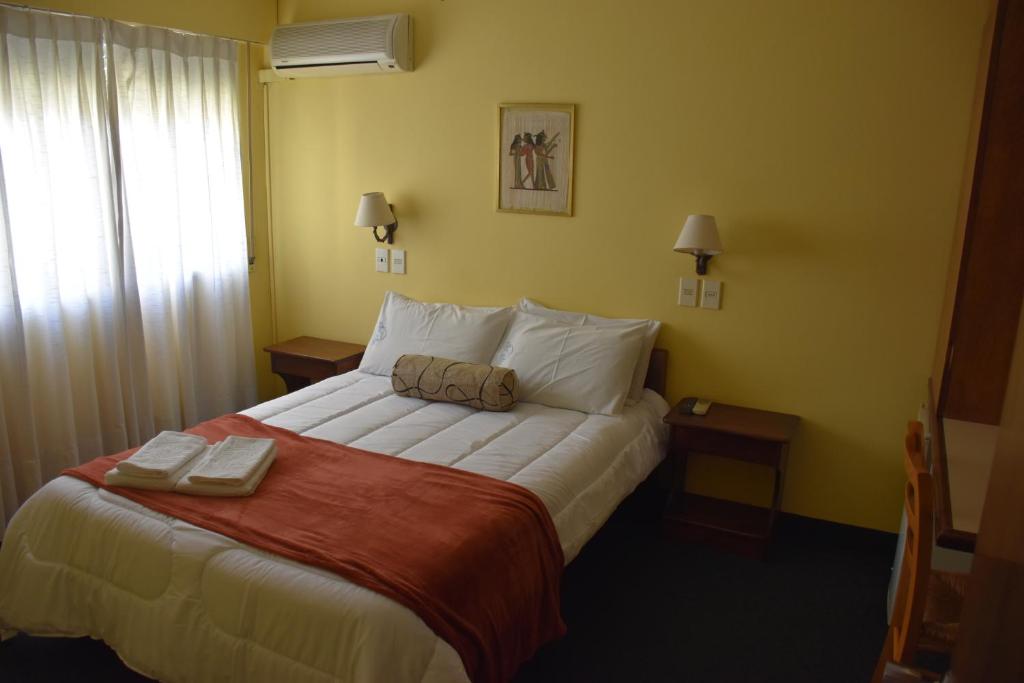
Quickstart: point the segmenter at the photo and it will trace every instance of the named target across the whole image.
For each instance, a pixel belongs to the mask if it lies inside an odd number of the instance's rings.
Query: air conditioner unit
[[[272,68],[278,76],[286,78],[403,72],[413,70],[412,32],[408,13],[350,19],[304,23],[279,26],[274,29],[270,46]]]

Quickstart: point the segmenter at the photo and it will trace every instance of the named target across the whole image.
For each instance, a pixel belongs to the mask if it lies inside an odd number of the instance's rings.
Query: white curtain
[[[0,534],[18,505],[63,468],[143,442],[159,429],[177,429],[254,403],[255,389],[237,117],[236,46],[230,41],[26,9],[0,7]]]
[[[119,140],[127,206],[126,233],[130,238],[145,331],[147,367],[157,429],[178,428],[255,402],[254,360],[248,289],[248,270],[238,123],[237,45],[232,41],[141,26],[113,23],[112,60],[116,81]]]

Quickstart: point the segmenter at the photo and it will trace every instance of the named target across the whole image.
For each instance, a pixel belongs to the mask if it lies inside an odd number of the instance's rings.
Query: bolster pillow
[[[513,369],[446,359],[437,357],[407,354],[398,358],[392,370],[392,388],[400,396],[462,404],[481,410],[500,412],[511,410],[518,400],[518,379]]]

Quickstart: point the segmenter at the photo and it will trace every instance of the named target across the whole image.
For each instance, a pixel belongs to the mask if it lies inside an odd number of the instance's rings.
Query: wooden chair
[[[912,667],[918,650],[950,654],[956,641],[960,613],[969,575],[931,570],[934,524],[933,480],[923,458],[923,428],[921,422],[911,421],[906,435],[904,464],[908,478],[905,495],[907,526],[903,557],[895,597],[891,624],[872,681],[881,681],[887,663],[891,662]]]

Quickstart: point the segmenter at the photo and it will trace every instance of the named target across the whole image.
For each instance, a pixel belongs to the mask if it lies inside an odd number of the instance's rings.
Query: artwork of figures
[[[572,216],[572,178],[574,119],[574,105],[514,104],[501,104],[499,108],[499,169],[498,210],[568,216]]]

